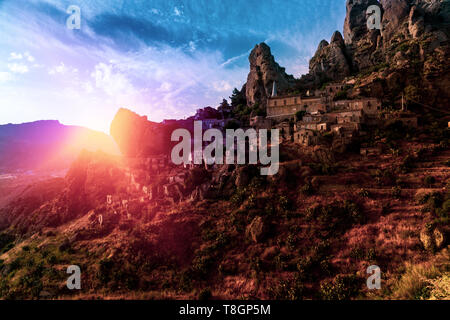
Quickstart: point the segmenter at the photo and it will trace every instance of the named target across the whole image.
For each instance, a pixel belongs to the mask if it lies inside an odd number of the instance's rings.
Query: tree
[[[404,90],[404,97],[406,100],[406,104],[409,105],[410,105],[411,102],[416,102],[420,100],[420,95],[419,91],[417,87],[412,85],[408,85]]]
[[[301,121],[303,117],[306,113],[306,111],[300,110],[302,111],[297,111],[295,115],[297,121]]]
[[[225,109],[229,107],[230,106],[227,100],[226,99],[222,99],[224,100],[220,103],[219,108],[220,109]]]
[[[233,108],[239,105],[245,105],[247,104],[244,87],[240,92],[237,88],[234,88],[232,95],[230,96],[231,104]]]

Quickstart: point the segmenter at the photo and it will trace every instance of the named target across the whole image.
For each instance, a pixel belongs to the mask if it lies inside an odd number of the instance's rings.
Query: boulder
[[[247,226],[246,231],[246,236],[254,242],[257,243],[261,241],[264,237],[267,230],[266,226],[262,218],[261,217],[257,217],[252,220],[252,222]]]
[[[445,233],[443,229],[439,226],[432,224],[427,224],[427,225],[423,227],[420,233],[420,240],[426,250],[439,250],[445,245],[446,239]]]

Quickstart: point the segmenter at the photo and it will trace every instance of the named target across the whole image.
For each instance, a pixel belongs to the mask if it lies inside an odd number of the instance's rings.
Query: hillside
[[[16,171],[41,170],[54,171],[68,168],[78,155],[81,150],[85,149],[91,151],[101,150],[112,155],[118,155],[119,151],[114,140],[106,134],[81,127],[63,125],[56,121],[38,121],[29,123],[0,125],[0,174],[7,173],[11,173]]]
[[[260,176],[259,165],[224,164],[175,166],[170,160],[170,131],[179,127],[191,129],[194,117],[180,121],[156,123],[127,109],[119,109],[111,125],[111,134],[123,154],[114,157],[102,151],[79,153],[64,177],[35,181],[20,189],[13,186],[0,186],[16,192],[0,208],[0,299],[271,299],[275,300],[422,299],[449,299],[450,255],[450,140],[448,96],[449,92],[449,2],[437,0],[381,0],[383,30],[367,31],[364,10],[371,4],[381,5],[376,0],[348,0],[343,33],[336,32],[330,42],[323,40],[311,61],[309,74],[295,80],[278,64],[266,44],[257,44],[250,54],[247,82],[242,89],[233,91],[231,107],[226,101],[221,105],[244,127],[248,127],[250,118],[264,111],[276,81],[282,100],[295,92],[300,98],[333,82],[344,88],[330,100],[340,96],[351,102],[361,97],[374,97],[383,101],[373,115],[376,121],[361,124],[348,143],[338,144],[339,130],[322,133],[320,143],[303,145],[284,138],[280,146],[280,168],[277,175]],[[70,291],[66,285],[68,265],[81,266],[83,291]],[[381,290],[369,290],[366,284],[367,268],[372,265],[380,266]],[[403,113],[417,121],[412,125],[396,116]],[[294,120],[287,120],[283,129],[290,130]]]

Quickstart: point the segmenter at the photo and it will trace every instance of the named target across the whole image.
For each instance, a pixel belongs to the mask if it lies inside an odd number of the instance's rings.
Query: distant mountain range
[[[68,168],[72,162],[83,149],[91,151],[102,151],[106,153],[117,155],[119,154],[119,150],[112,137],[104,133],[77,126],[70,126],[64,125],[55,120],[45,120],[28,123],[0,125],[0,173],[7,173],[17,171],[40,170],[58,170]]]

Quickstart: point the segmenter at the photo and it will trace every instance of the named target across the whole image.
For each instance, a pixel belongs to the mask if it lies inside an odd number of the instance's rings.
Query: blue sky
[[[75,124],[106,132],[118,108],[126,107],[155,121],[160,121],[165,118],[183,118],[193,114],[198,107],[215,106],[224,98],[228,98],[234,87],[240,88],[246,80],[249,68],[248,55],[255,44],[264,41],[270,46],[277,61],[291,74],[297,77],[308,72],[308,63],[322,38],[329,40],[335,30],[342,31],[345,14],[345,0],[150,0],[60,1],[48,0],[0,0],[0,123],[18,123],[43,119],[56,119],[65,124]],[[81,8],[81,30],[71,30],[66,27],[67,9],[72,4]]]

